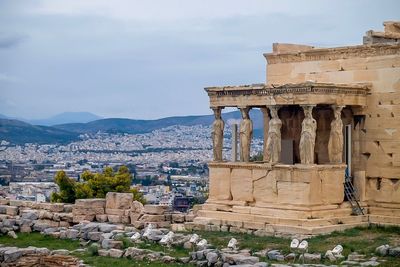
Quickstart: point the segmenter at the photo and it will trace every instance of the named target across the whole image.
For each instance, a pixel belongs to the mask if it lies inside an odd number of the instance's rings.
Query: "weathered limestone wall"
[[[268,61],[267,70],[267,83],[272,84],[299,83],[308,81],[345,84],[366,83],[371,84],[371,93],[367,98],[367,106],[363,109],[353,110],[354,115],[358,115],[353,123],[353,174],[356,178],[355,182],[360,192],[362,200],[367,200],[371,202],[388,203],[400,203],[400,44],[381,44],[323,49],[311,49],[301,52],[287,52],[279,54],[275,53],[265,54]]]
[[[283,205],[290,204],[294,206],[330,205],[341,204],[344,198],[343,187],[345,165],[285,165],[279,164],[274,166],[249,164],[213,163],[210,166],[210,193],[208,203],[223,201],[231,201],[237,205],[261,207],[273,205]]]

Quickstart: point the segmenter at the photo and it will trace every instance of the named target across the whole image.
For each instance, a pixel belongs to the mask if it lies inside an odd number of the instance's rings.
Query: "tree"
[[[52,202],[58,202],[73,203],[75,199],[98,198],[104,198],[108,192],[122,192],[126,193],[128,192],[133,193],[134,199],[144,203],[145,201],[142,194],[135,189],[131,189],[130,187],[132,180],[132,176],[129,170],[126,166],[121,166],[116,173],[111,167],[105,167],[102,173],[92,173],[89,171],[82,172],[81,178],[82,182],[78,182],[68,177],[64,171],[58,171],[55,177],[55,182],[60,186],[60,193],[53,193],[51,198]]]
[[[74,179],[69,178],[65,172],[66,171],[58,171],[56,174],[55,178],[55,182],[59,187],[61,192],[57,193],[53,193],[51,196],[51,201],[54,202],[73,203],[75,200],[75,189],[76,183]]]

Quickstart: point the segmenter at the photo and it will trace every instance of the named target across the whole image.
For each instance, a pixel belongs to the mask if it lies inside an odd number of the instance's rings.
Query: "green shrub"
[[[145,203],[145,200],[142,194],[135,189],[131,189],[132,176],[129,170],[126,166],[121,166],[116,173],[111,167],[106,167],[102,173],[92,173],[88,171],[83,172],[81,176],[82,182],[77,182],[73,179],[68,177],[64,171],[58,171],[55,176],[55,183],[60,187],[60,192],[51,194],[51,202],[74,203],[76,199],[97,198],[104,198],[108,192],[117,192],[132,193],[135,200]]]

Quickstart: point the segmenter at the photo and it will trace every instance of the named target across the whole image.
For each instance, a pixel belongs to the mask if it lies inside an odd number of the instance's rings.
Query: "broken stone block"
[[[109,256],[115,258],[121,258],[123,256],[124,252],[123,250],[117,249],[110,249],[109,252]]]
[[[71,252],[65,249],[57,249],[59,250],[54,250],[50,253],[53,255],[69,255],[70,253]]]
[[[88,232],[87,237],[89,240],[94,241],[99,241],[101,238],[102,232]]]
[[[20,226],[20,232],[23,233],[31,233],[32,231],[31,227],[29,226],[31,225],[25,224],[24,224]]]
[[[140,219],[140,221],[147,222],[160,222],[165,221],[165,216],[163,215],[156,215],[144,214]]]
[[[105,214],[99,214],[95,216],[96,220],[96,221],[101,222],[107,222],[108,220],[108,216]]]
[[[117,224],[122,222],[122,216],[118,215],[107,215],[108,221],[112,223],[117,223]]]
[[[109,256],[109,250],[105,249],[99,249],[98,251],[98,255],[101,256],[105,257]]]
[[[6,251],[5,251],[3,256],[4,258],[3,262],[5,263],[9,263],[14,262],[20,258],[23,254],[23,250],[16,248],[12,248]]]
[[[104,239],[102,242],[102,248],[107,249],[115,248],[118,249],[122,249],[123,247],[123,242],[121,241],[119,241],[111,239]]]
[[[38,211],[36,210],[22,210],[24,211],[20,211],[20,214],[22,219],[33,220],[37,220],[38,218]]]
[[[10,206],[6,206],[6,214],[12,216],[16,216],[18,213],[19,209],[18,207]]]
[[[157,215],[163,215],[168,208],[168,206],[158,205],[144,205],[144,213],[148,214]]]
[[[74,229],[70,229],[66,230],[66,238],[69,239],[75,240],[78,239],[79,231]]]
[[[108,192],[106,195],[106,209],[118,209],[127,210],[131,208],[131,206],[133,199],[133,194],[129,193]]]
[[[183,223],[185,220],[185,215],[180,213],[176,214],[172,214],[172,222],[177,223]]]

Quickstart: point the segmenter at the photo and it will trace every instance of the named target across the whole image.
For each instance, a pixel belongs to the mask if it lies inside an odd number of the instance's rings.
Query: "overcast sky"
[[[119,117],[148,119],[179,115],[209,114],[208,99],[203,87],[217,85],[234,85],[265,82],[265,60],[262,53],[271,51],[271,43],[276,42],[301,43],[324,47],[360,44],[364,33],[369,29],[383,30],[382,22],[386,20],[400,20],[400,0],[352,1],[348,0],[318,1],[201,0],[195,1],[161,0],[157,1],[109,0],[0,0],[0,114],[31,119],[43,118],[67,111],[88,111],[104,117]]]

